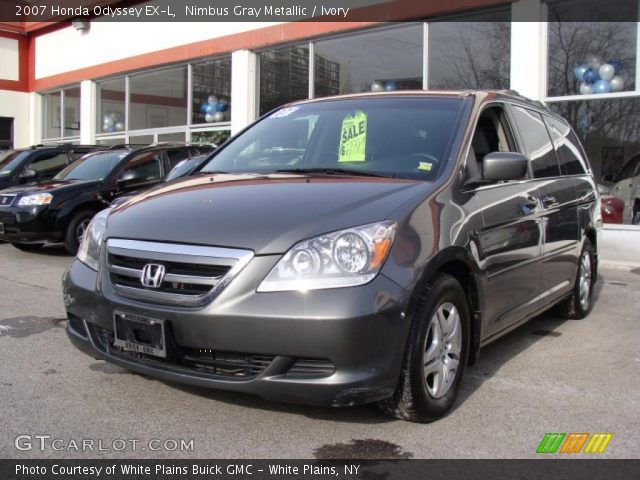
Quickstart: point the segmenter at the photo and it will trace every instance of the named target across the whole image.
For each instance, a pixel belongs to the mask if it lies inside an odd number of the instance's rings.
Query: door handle
[[[555,206],[559,204],[556,197],[552,195],[551,195],[544,197],[542,200],[543,205],[545,208],[549,208]]]

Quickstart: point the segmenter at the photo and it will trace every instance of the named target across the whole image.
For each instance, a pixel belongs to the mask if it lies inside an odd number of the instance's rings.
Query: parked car
[[[396,417],[423,423],[447,414],[456,399],[467,363],[474,363],[481,347],[552,307],[568,318],[584,318],[592,310],[600,219],[597,189],[583,150],[567,122],[544,107],[513,94],[486,91],[371,93],[298,102],[274,111],[219,148],[196,175],[172,182],[97,215],[63,281],[69,340],[82,351],[134,371],[165,380],[254,394],[268,399],[307,404],[344,406],[377,401],[384,411]]]
[[[624,223],[640,224],[640,152],[630,158],[615,179],[611,189],[611,194],[620,198],[624,201],[625,207],[625,212]]]
[[[203,164],[208,157],[208,155],[202,155],[183,160],[174,166],[168,175],[164,178],[163,183],[164,183],[189,175],[201,165]],[[132,198],[140,192],[134,192],[127,195],[116,197],[113,201],[110,206],[114,207],[124,203]]]
[[[48,242],[63,242],[68,252],[75,253],[89,223],[96,213],[106,208],[119,195],[148,188],[160,182],[175,165],[185,159],[211,150],[212,146],[176,144],[158,144],[141,149],[119,148],[90,153],[70,165],[48,182],[11,188],[0,191],[0,239],[10,242],[18,248],[26,250],[38,248]]]
[[[0,152],[0,190],[22,184],[49,180],[71,163],[83,155],[92,151],[108,149],[108,145],[49,144],[47,145],[35,145],[29,148],[15,149]]]
[[[601,210],[601,214],[603,223],[611,223],[620,224],[624,222],[624,211],[625,203],[623,199],[610,194],[610,188],[605,185],[599,183],[597,186],[600,196]]]

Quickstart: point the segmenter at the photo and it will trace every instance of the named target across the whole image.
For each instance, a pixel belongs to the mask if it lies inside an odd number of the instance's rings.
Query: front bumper
[[[164,380],[218,389],[250,393],[271,400],[313,405],[344,406],[376,401],[390,396],[394,391],[401,367],[408,328],[404,313],[409,294],[382,274],[369,284],[360,287],[300,292],[255,293],[256,285],[279,257],[254,257],[254,258],[212,303],[199,309],[148,305],[119,297],[111,290],[107,280],[75,259],[63,278],[64,297],[69,321],[66,331],[72,343],[87,354],[137,372]],[[181,350],[231,352],[237,356],[268,358],[265,368],[253,375],[235,376],[194,367],[170,347],[167,360],[119,350],[110,343],[115,310],[165,320],[171,333],[171,342]],[[323,364],[321,371],[301,374],[295,365],[310,365],[309,361]]]
[[[19,207],[18,206],[4,207],[0,207],[0,221],[3,225],[4,234],[0,232],[0,240],[16,243],[58,242],[62,240],[60,232],[55,232],[55,214],[49,209],[47,205],[41,206]]]

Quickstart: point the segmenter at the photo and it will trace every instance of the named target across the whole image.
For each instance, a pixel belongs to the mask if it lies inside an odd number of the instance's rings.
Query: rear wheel
[[[587,316],[591,310],[593,305],[593,286],[595,282],[595,261],[592,244],[587,238],[578,261],[578,266],[575,284],[572,295],[558,305],[558,312],[562,317],[570,319],[581,319]]]
[[[428,284],[419,301],[414,317],[406,349],[404,363],[396,390],[392,396],[379,404],[382,410],[393,417],[414,422],[429,422],[444,416],[451,408],[457,396],[461,380],[467,363],[469,348],[469,310],[465,294],[459,283],[449,275],[439,274]]]
[[[76,254],[84,235],[91,220],[96,213],[92,211],[82,211],[74,215],[67,228],[64,244],[66,250],[71,254]]]
[[[13,246],[23,251],[34,251],[39,249],[44,245],[41,243],[12,243]]]

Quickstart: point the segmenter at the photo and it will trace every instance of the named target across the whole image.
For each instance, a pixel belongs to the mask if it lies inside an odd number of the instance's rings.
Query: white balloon
[[[582,94],[585,95],[594,93],[593,92],[593,90],[591,86],[585,82],[583,82],[580,86],[579,90],[581,95]]]
[[[224,116],[223,112],[216,112],[213,116],[215,122],[220,122],[224,120]]]
[[[373,82],[371,86],[371,91],[374,92],[379,92],[384,91],[384,87],[382,83],[375,81],[377,82]]]
[[[209,123],[215,122],[214,121],[214,114],[206,114],[205,117],[205,121]]]
[[[107,127],[112,127],[114,124],[113,118],[109,115],[108,115],[104,117],[104,125]]]
[[[624,86],[624,81],[622,77],[618,76],[614,76],[610,81],[610,85],[612,93],[613,92],[618,92],[623,90]]]
[[[218,100],[216,96],[214,95],[210,95],[207,100],[208,103],[211,104],[216,104]]]
[[[116,131],[123,131],[124,129],[124,124],[121,122],[116,122],[114,126]]]
[[[606,63],[602,65],[601,65],[599,69],[599,74],[601,78],[601,79],[609,81],[614,77],[615,73],[615,68],[610,64]]]

